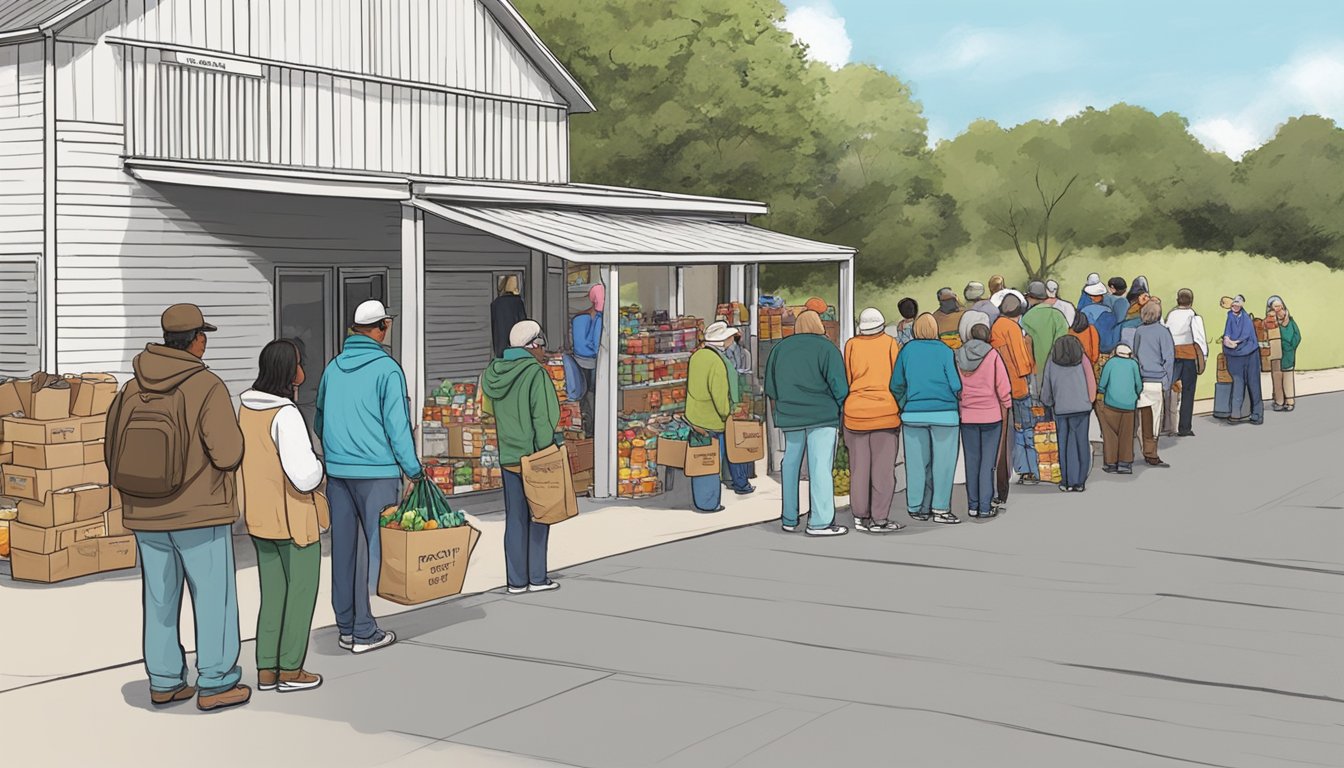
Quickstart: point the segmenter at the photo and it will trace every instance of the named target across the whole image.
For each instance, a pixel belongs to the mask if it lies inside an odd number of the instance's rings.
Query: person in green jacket
[[[1096,409],[1103,436],[1104,472],[1111,474],[1132,474],[1134,447],[1135,422],[1139,398],[1143,391],[1143,381],[1139,364],[1133,359],[1131,347],[1119,343],[1114,354],[1103,367],[1097,390],[1103,399]]]
[[[1290,315],[1282,298],[1276,295],[1270,297],[1267,303],[1267,316],[1273,316],[1280,335],[1279,344],[1280,349],[1271,351],[1271,378],[1273,390],[1273,407],[1275,411],[1290,412],[1295,409],[1295,364],[1296,352],[1302,340],[1301,332],[1294,318]],[[1275,358],[1276,352],[1280,357]]]
[[[547,591],[560,588],[557,583],[549,579],[547,569],[549,526],[533,522],[525,493],[521,472],[522,458],[555,444],[560,409],[554,386],[540,362],[545,353],[545,339],[539,324],[531,319],[514,324],[509,335],[509,345],[501,357],[492,361],[482,376],[482,392],[487,399],[485,408],[496,420],[504,487],[506,522],[504,541],[508,593],[513,594]]]
[[[1045,366],[1048,361],[1055,342],[1069,333],[1069,326],[1063,313],[1050,304],[1044,303],[1049,296],[1045,283],[1038,281],[1030,283],[1028,290],[1028,303],[1030,308],[1021,321],[1024,332],[1030,337],[1035,363],[1035,375],[1038,381],[1043,375]]]
[[[834,524],[834,488],[832,472],[842,405],[848,395],[848,383],[844,362],[839,350],[826,336],[820,315],[808,309],[797,316],[794,334],[776,344],[767,361],[765,375],[765,395],[773,402],[775,426],[785,433],[786,448],[783,464],[783,506],[781,519],[784,531],[795,532],[799,525],[799,488],[803,455],[808,454],[811,509],[806,533],[815,536],[845,535],[849,529]]]
[[[692,355],[688,367],[686,419],[700,434],[717,439],[720,449],[720,462],[728,468],[734,493],[746,495],[755,491],[749,482],[749,465],[728,463],[725,438],[726,422],[741,399],[740,379],[724,352],[724,346],[739,333],[721,320],[706,328],[704,345]],[[704,512],[718,512],[724,509],[721,503],[722,485],[720,476],[716,474],[692,478],[693,501],[697,510]]]

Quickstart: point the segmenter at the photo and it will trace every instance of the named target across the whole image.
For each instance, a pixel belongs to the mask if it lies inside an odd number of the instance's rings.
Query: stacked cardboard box
[[[8,528],[13,579],[49,583],[106,571],[136,566],[136,543],[123,526],[119,499],[109,487],[108,469],[103,459],[106,413],[117,391],[116,379],[106,374],[87,374],[59,379],[37,374],[33,379],[0,383],[0,413],[7,414],[2,421],[7,460],[0,469],[4,495],[17,500],[16,518]]]

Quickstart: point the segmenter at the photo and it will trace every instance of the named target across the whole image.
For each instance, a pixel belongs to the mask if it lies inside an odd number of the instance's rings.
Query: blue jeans
[[[1084,486],[1091,469],[1092,459],[1092,451],[1088,436],[1090,411],[1071,414],[1056,414],[1062,480],[1062,484],[1069,487]]]
[[[808,527],[815,530],[826,529],[833,525],[835,510],[832,470],[839,428],[832,426],[785,432],[785,453],[782,466],[783,480],[783,506],[781,520],[784,525],[797,526],[800,514],[799,505],[801,470],[804,453],[808,456],[810,507]]]
[[[989,424],[962,424],[960,428],[966,463],[966,484],[969,510],[986,513],[991,512],[995,486],[994,476],[1003,426],[1000,422]]]
[[[210,695],[233,689],[242,677],[238,663],[240,651],[240,634],[231,525],[167,532],[135,532],[142,570],[144,625],[143,648],[152,691],[172,692],[186,684],[185,652],[180,643],[179,627],[184,581],[191,594],[196,634],[198,679],[196,685],[201,694]]]
[[[1231,413],[1235,415],[1242,412],[1245,398],[1249,396],[1251,400],[1250,421],[1263,422],[1264,414],[1260,358],[1258,353],[1244,356],[1226,355],[1227,367],[1233,379],[1232,392]]]
[[[716,474],[691,478],[693,502],[698,511],[715,512],[721,505],[722,487],[721,474]],[[749,485],[750,465],[730,463],[727,458],[725,432],[720,431],[707,433],[719,442],[720,450],[720,460],[721,466],[727,467],[732,484],[733,490],[745,490]]]
[[[343,636],[352,636],[358,643],[381,640],[383,634],[372,614],[369,595],[376,594],[381,560],[381,542],[379,518],[383,510],[399,503],[402,482],[400,478],[372,479],[347,479],[330,477],[327,482],[331,519],[331,539],[332,603],[339,632]],[[359,545],[361,539],[366,543],[366,552],[361,552]]]
[[[950,511],[952,490],[956,472],[959,432],[958,426],[927,425],[913,425],[905,421],[902,429],[906,454],[905,462],[907,479],[907,511],[914,516]]]
[[[1035,418],[1031,411],[1032,400],[1028,398],[1014,399],[1011,417],[1015,425],[1013,437],[1012,454],[1014,469],[1018,474],[1038,475],[1039,464],[1034,435]]]
[[[545,585],[548,581],[547,557],[550,526],[533,521],[527,500],[521,474],[506,469],[502,472],[505,504],[506,524],[504,539],[507,585],[514,588],[524,588],[530,585]]]

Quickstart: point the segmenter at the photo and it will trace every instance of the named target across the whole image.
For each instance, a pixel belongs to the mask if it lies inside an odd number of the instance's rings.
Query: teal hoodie
[[[510,347],[489,365],[482,376],[482,392],[488,400],[487,407],[496,419],[501,463],[503,467],[518,467],[523,457],[553,444],[559,419],[559,403],[555,389],[546,371],[526,349]]]
[[[330,477],[344,479],[385,479],[402,477],[419,478],[424,473],[415,451],[405,375],[396,361],[374,340],[361,334],[346,338],[343,350],[324,370],[318,391],[315,430],[322,443],[327,472]]]
[[[767,359],[764,388],[766,396],[774,401],[775,426],[784,431],[839,426],[842,406],[848,394],[848,382],[843,358],[838,349],[827,337],[813,334],[795,334],[777,343]]]

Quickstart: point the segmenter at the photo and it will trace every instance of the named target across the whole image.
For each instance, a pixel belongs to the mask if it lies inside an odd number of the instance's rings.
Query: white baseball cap
[[[540,324],[533,320],[524,320],[515,324],[511,329],[509,336],[509,347],[525,348],[534,343],[545,344],[545,338]]]
[[[369,326],[377,324],[385,320],[393,319],[383,304],[377,300],[370,300],[362,303],[357,307],[354,315],[353,324],[359,326]]]
[[[862,310],[858,319],[858,332],[862,335],[876,335],[884,331],[886,326],[886,321],[882,313],[876,308],[870,307]]]

